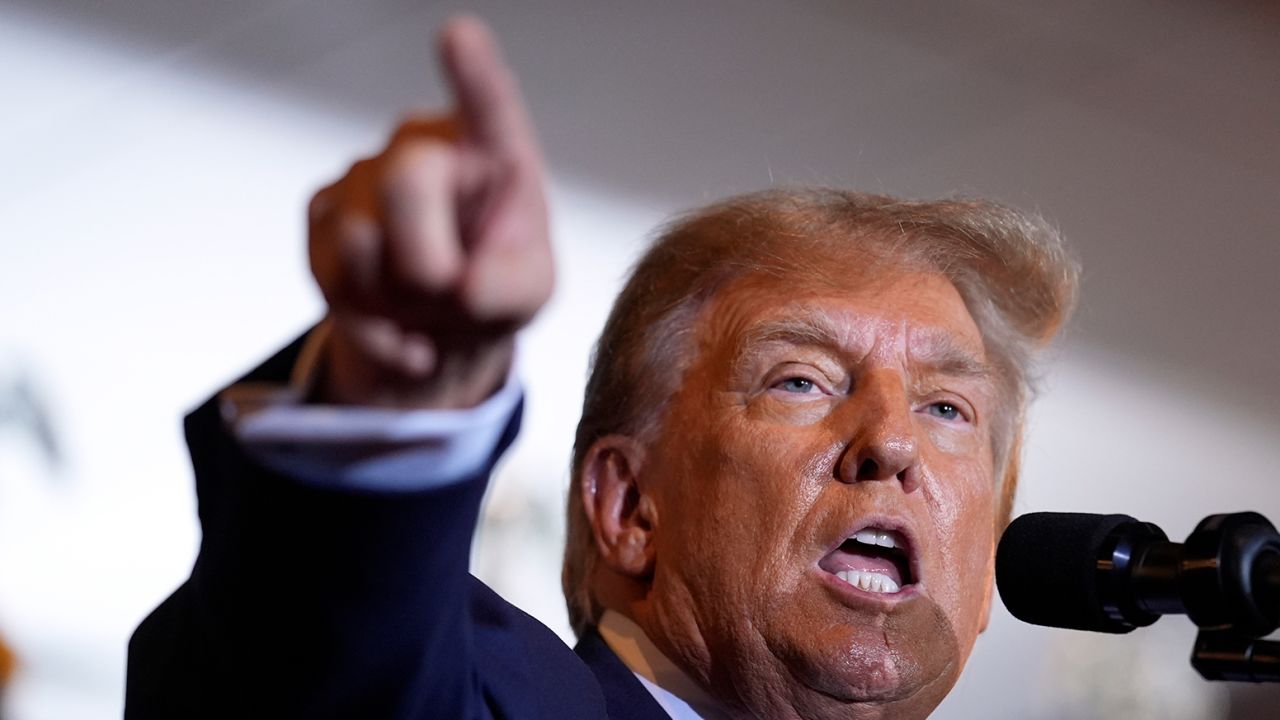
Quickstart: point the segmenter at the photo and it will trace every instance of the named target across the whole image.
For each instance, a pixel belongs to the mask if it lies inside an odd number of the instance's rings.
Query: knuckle
[[[397,146],[387,154],[381,182],[383,191],[406,191],[412,193],[428,192],[446,184],[454,166],[453,150],[449,145],[435,141],[417,140]]]
[[[313,226],[320,223],[329,213],[333,206],[333,202],[335,193],[334,186],[330,185],[323,188],[314,193],[307,205],[307,216],[310,222]]]
[[[375,169],[376,159],[366,157],[354,161],[339,179],[317,190],[310,199],[307,206],[307,217],[313,225],[318,224],[328,216],[341,211],[344,206],[351,206],[353,199],[361,195]]]
[[[334,185],[342,188],[345,194],[349,195],[354,190],[365,186],[375,174],[378,159],[365,157],[356,161],[350,166],[342,179]]]
[[[458,124],[454,117],[447,115],[435,114],[418,111],[406,113],[401,118],[389,142],[389,148],[400,144],[418,139],[431,139],[447,142],[455,142],[460,136]]]
[[[360,213],[344,213],[335,224],[337,244],[342,255],[362,254],[376,251],[379,236],[378,225],[372,218]]]
[[[365,215],[349,212],[330,216],[313,226],[309,246],[309,256],[313,266],[338,267],[352,267],[362,264],[377,253],[380,233],[376,222]]]
[[[332,216],[313,232],[309,250],[309,256],[312,272],[330,304],[334,304],[334,297],[350,294],[354,288],[367,286],[369,273],[378,263],[381,256],[381,235],[377,223],[370,217],[357,213],[340,213]]]

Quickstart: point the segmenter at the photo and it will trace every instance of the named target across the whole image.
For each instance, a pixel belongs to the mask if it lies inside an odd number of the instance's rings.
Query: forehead
[[[866,354],[879,346],[890,346],[912,358],[971,356],[976,362],[984,359],[982,336],[956,287],[942,274],[878,264],[874,269],[847,267],[836,273],[830,269],[748,274],[729,283],[713,297],[710,311],[704,315],[701,338],[706,349],[726,352],[773,343],[830,345]]]

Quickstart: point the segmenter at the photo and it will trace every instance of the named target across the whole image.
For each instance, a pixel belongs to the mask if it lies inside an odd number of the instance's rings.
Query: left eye
[[[814,390],[816,386],[814,382],[802,377],[794,377],[783,380],[774,386],[787,392],[798,393],[808,393]]]
[[[937,402],[928,406],[929,413],[937,417],[947,420],[953,420],[962,419],[962,414],[959,408],[953,404],[946,402]]]

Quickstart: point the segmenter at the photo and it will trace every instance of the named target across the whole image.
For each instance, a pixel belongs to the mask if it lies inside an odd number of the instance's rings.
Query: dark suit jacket
[[[186,417],[185,428],[195,472],[203,541],[190,578],[142,622],[130,641],[125,718],[508,718],[558,720],[604,718],[639,720],[667,718],[661,708],[595,632],[587,633],[573,652],[546,627],[507,602],[467,572],[470,545],[490,468],[517,434],[520,412],[515,413],[487,466],[473,478],[445,487],[402,493],[319,488],[300,483],[255,463],[229,434],[213,399]],[[244,380],[285,382],[302,340],[297,341],[249,374]]]

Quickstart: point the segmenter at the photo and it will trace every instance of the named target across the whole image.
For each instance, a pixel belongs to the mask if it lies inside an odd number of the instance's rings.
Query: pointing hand
[[[410,117],[398,128],[381,154],[356,162],[342,179],[316,193],[310,205],[309,247],[312,270],[329,306],[332,334],[326,349],[319,399],[327,402],[404,407],[469,407],[481,401],[502,383],[511,361],[515,331],[527,323],[550,297],[554,273],[549,237],[541,153],[516,83],[490,31],[476,18],[459,18],[448,23],[439,40],[442,64],[456,101],[452,113]]]

